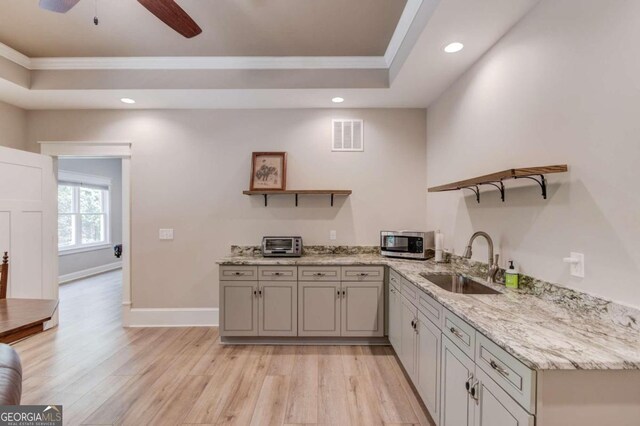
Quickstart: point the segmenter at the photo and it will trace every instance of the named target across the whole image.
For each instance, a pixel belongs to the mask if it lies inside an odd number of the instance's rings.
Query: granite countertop
[[[217,262],[223,265],[387,265],[431,296],[452,312],[465,320],[483,334],[531,368],[538,370],[573,369],[640,369],[640,331],[637,327],[625,326],[602,314],[602,310],[590,308],[588,304],[576,305],[562,297],[551,298],[499,286],[502,295],[468,295],[452,293],[442,289],[421,276],[421,272],[432,273],[467,272],[452,264],[440,264],[430,261],[418,261],[386,258],[376,254],[347,254],[307,255],[297,258],[267,258],[250,254],[227,257]]]

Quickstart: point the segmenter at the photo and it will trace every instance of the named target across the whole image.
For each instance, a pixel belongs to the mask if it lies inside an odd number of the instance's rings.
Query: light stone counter
[[[376,254],[368,253],[361,254],[346,250],[342,253],[305,255],[299,258],[263,258],[251,250],[240,251],[235,248],[234,253],[239,254],[217,261],[222,265],[383,265],[388,266],[431,296],[452,312],[465,320],[479,331],[531,368],[538,370],[582,369],[589,370],[640,369],[640,329],[637,322],[637,311],[587,295],[546,283],[534,282],[529,278],[529,288],[522,290],[511,290],[499,285],[501,295],[467,295],[451,293],[438,287],[418,274],[422,272],[431,273],[459,272],[479,279],[479,268],[471,269],[460,262],[453,264],[437,264],[431,261],[417,261],[386,258]]]

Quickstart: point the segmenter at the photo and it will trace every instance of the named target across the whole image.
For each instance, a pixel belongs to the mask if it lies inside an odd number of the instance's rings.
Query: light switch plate
[[[330,240],[336,240],[337,238],[337,231],[335,230],[331,230],[329,236]]]
[[[174,236],[173,235],[173,229],[160,229],[159,232],[159,239],[162,240],[173,240]]]
[[[570,255],[571,258],[578,260],[579,262],[571,263],[570,267],[570,271],[571,275],[577,277],[584,278],[585,275],[584,254],[575,252],[571,252]]]

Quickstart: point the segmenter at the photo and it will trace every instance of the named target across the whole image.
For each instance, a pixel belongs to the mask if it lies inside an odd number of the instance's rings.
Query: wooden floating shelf
[[[352,190],[252,190],[245,190],[242,194],[251,196],[258,195],[262,195],[264,198],[265,208],[268,202],[267,200],[269,195],[295,195],[295,206],[298,207],[298,195],[329,195],[331,200],[331,206],[334,206],[334,196],[348,196],[352,194]]]
[[[505,202],[505,191],[503,181],[511,179],[520,179],[524,178],[533,180],[541,186],[543,199],[547,199],[547,187],[544,175],[548,174],[568,172],[568,167],[565,163],[564,165],[555,165],[547,166],[510,169],[477,177],[434,187],[428,188],[428,192],[439,192],[466,189],[472,190],[476,195],[476,199],[479,204],[480,196],[479,185],[490,185],[495,187],[500,191],[502,201]]]

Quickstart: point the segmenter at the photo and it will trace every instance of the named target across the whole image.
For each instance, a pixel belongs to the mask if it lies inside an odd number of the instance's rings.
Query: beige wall
[[[426,224],[425,111],[420,109],[305,110],[126,111],[29,111],[29,140],[34,151],[38,140],[128,140],[133,141],[132,174],[132,286],[134,307],[218,307],[217,259],[227,254],[231,244],[258,244],[262,236],[271,234],[302,235],[306,244],[378,245],[381,229],[424,229]],[[262,198],[243,196],[241,191],[248,188],[251,151],[288,151],[288,188],[353,189],[353,195],[345,199],[337,196],[335,207],[330,207],[328,197],[302,197],[296,209],[293,197],[272,197],[265,209]],[[365,151],[361,153],[331,153],[331,118],[362,118],[365,122]],[[159,241],[158,228],[175,228],[174,241]],[[337,230],[337,241],[329,241],[329,230]]]
[[[24,110],[9,104],[0,101],[0,145],[6,147],[25,150],[27,147],[27,112]]]
[[[441,228],[446,234],[447,244],[461,254],[469,237],[474,230],[486,230],[495,238],[501,255],[519,262],[524,273],[563,284],[640,308],[640,191],[638,187],[640,156],[640,59],[633,41],[640,40],[640,2],[617,0],[584,0],[577,8],[574,0],[544,0],[427,110],[427,178],[430,186],[512,167],[569,163],[570,173],[551,177],[549,200],[542,200],[539,188],[530,184],[507,182],[506,203],[501,203],[495,190],[485,189],[479,206],[468,191],[429,194],[427,204],[428,227]],[[571,251],[583,252],[586,257],[586,278],[572,278],[562,260]],[[477,249],[474,257],[484,260],[487,252]]]

